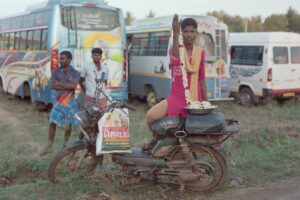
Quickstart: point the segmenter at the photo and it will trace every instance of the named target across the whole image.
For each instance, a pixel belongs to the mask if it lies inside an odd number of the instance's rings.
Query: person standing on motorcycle
[[[84,66],[81,73],[79,83],[82,90],[86,94],[85,98],[85,102],[89,102],[92,103],[96,102],[96,103],[102,111],[106,108],[107,104],[106,99],[102,93],[100,95],[98,99],[96,99],[95,93],[97,84],[96,82],[97,78],[99,80],[103,78],[104,78],[105,84],[103,84],[103,86],[102,90],[105,90],[105,86],[107,82],[109,75],[108,67],[106,63],[107,62],[101,63],[102,55],[103,51],[99,48],[93,48],[91,54],[92,52],[92,57],[93,63],[88,65]]]
[[[54,141],[56,130],[56,126],[63,127],[65,128],[64,145],[67,143],[71,135],[72,125],[76,125],[78,123],[75,117],[75,115],[78,111],[77,103],[74,98],[75,89],[78,84],[80,78],[80,74],[70,65],[72,58],[72,54],[68,51],[61,52],[59,57],[60,67],[53,71],[51,77],[51,89],[54,89],[56,91],[55,100],[50,114],[49,123],[49,143],[45,150],[39,155],[43,156],[47,154],[52,151],[52,146]]]
[[[183,117],[187,117],[187,111],[184,109],[187,105],[185,94],[185,90],[183,84],[180,62],[179,49],[179,42],[180,28],[181,28],[183,40],[183,44],[185,51],[185,68],[187,72],[187,76],[190,93],[192,98],[194,95],[194,100],[203,101],[207,100],[207,92],[205,78],[205,57],[204,50],[198,46],[197,47],[194,43],[197,36],[197,22],[192,18],[187,18],[179,22],[177,13],[173,18],[172,26],[173,32],[173,47],[169,50],[170,58],[170,63],[172,79],[172,84],[169,96],[167,98],[151,108],[147,113],[146,118],[147,124],[150,130],[153,123],[157,120],[165,116],[173,116],[180,115]],[[154,132],[153,134],[153,139],[148,143],[143,145],[143,150],[151,150],[155,145],[157,143],[158,137]]]

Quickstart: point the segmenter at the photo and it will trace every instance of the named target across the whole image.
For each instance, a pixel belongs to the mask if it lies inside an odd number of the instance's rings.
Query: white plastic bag
[[[100,119],[98,123],[99,133],[97,137],[96,146],[96,154],[98,155],[106,153],[130,153],[131,151],[130,143],[129,126],[129,118],[128,109],[114,109],[113,112],[107,113]]]

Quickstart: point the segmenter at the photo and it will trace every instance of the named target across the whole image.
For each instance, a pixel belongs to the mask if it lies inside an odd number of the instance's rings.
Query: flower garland
[[[188,108],[193,109],[202,109],[206,108],[211,107],[211,106],[210,102],[206,101],[203,101],[201,102],[197,100],[195,101],[192,100],[190,95],[190,91],[188,87],[187,74],[185,64],[185,59],[184,55],[185,55],[184,51],[184,47],[183,42],[182,32],[180,30],[179,39],[179,49],[180,65],[182,74],[182,78],[185,95],[186,103],[187,101]]]

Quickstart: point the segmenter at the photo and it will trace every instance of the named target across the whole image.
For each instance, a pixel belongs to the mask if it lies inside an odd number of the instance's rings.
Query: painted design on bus
[[[14,51],[8,52],[0,51],[0,68],[3,81],[5,89],[9,93],[23,96],[25,94],[20,94],[21,88],[24,84],[26,82],[32,86],[32,90],[36,90],[37,95],[40,96],[40,90],[46,90],[46,87],[48,87],[51,73],[47,69],[50,64],[50,56],[48,51]]]

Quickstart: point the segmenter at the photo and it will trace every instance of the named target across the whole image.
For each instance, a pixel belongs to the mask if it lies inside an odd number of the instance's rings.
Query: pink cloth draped
[[[182,75],[180,65],[180,59],[178,58],[173,57],[172,53],[172,49],[171,48],[169,52],[170,58],[170,63],[172,79],[172,84],[169,96],[167,98],[168,105],[167,114],[168,116],[181,115],[186,118],[188,112],[184,109],[187,105],[185,97],[184,89],[182,81]],[[199,81],[201,80],[205,80],[205,55],[203,50],[202,49],[201,56],[201,60],[198,75],[199,73]],[[198,99],[199,101],[203,101],[200,84],[199,82],[199,86]],[[190,89],[191,76],[190,72],[187,74],[188,84],[188,85]],[[189,59],[190,59],[191,62],[191,56]]]

